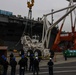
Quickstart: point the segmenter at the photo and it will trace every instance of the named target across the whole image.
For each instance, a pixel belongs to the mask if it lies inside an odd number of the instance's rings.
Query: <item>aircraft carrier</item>
[[[23,34],[27,34],[31,37],[34,35],[38,35],[39,36],[39,40],[40,40],[42,35],[43,24],[40,20],[39,22],[40,18],[36,19],[38,20],[30,19],[32,20],[25,18],[27,17],[21,17],[19,14],[18,16],[14,15],[13,14],[12,12],[0,10],[0,45],[3,45],[8,46],[8,49],[15,49],[13,48],[17,49],[21,49],[22,47],[20,40],[22,35]],[[54,35],[54,39],[57,33],[56,28],[53,30]]]

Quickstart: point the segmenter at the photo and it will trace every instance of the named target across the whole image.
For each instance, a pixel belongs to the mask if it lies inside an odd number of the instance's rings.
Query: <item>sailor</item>
[[[52,58],[53,59],[55,54],[53,50],[50,50],[50,58]]]
[[[35,57],[34,61],[33,62],[33,75],[35,75],[35,71],[37,74],[38,75],[39,68],[39,64],[38,57]]]
[[[48,63],[47,63],[49,71],[49,75],[53,75],[53,66],[54,64],[51,57]]]
[[[21,58],[18,63],[20,67],[19,70],[19,75],[24,75],[25,71],[25,68],[26,62],[23,54],[21,57]]]
[[[28,66],[28,59],[26,55],[25,54],[25,58],[24,56],[26,62],[25,65],[25,69],[27,72]]]
[[[3,65],[4,60],[5,56],[3,54],[0,59],[0,63]]]
[[[3,64],[5,56],[3,54],[0,58],[0,75],[4,74],[3,73]]]
[[[25,50],[21,49],[21,56],[24,55],[24,51]]]
[[[6,57],[4,57],[3,66],[3,75],[7,75],[8,66],[9,64]]]
[[[11,52],[10,57],[10,62],[14,56],[13,52]]]
[[[11,75],[15,75],[17,62],[15,58],[14,56],[10,62],[11,70]]]

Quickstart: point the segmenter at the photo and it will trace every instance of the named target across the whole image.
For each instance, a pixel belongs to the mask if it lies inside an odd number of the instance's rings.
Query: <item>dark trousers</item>
[[[27,72],[28,66],[28,65],[25,65],[25,69]]]
[[[49,67],[49,75],[53,75],[53,67]]]
[[[15,75],[16,71],[16,68],[11,68],[11,75]]]
[[[10,63],[11,61],[13,58],[14,57],[10,57]]]
[[[65,62],[67,60],[67,56],[65,55],[64,54]]]
[[[32,70],[33,72],[33,64],[30,64],[29,67],[29,71]]]
[[[35,75],[35,71],[37,74],[38,75],[39,68],[37,67],[36,69],[34,66],[33,71],[33,75]]]
[[[20,75],[24,75],[25,73],[25,67],[20,67],[19,74]]]
[[[7,69],[4,68],[3,71],[3,75],[7,75]]]

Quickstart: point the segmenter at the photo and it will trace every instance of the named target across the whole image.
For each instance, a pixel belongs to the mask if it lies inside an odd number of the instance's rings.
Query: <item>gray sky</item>
[[[68,4],[69,3],[65,0],[35,0],[35,1],[34,5],[32,9],[33,17],[37,18],[38,17],[42,17],[44,13],[45,14],[48,13],[52,10],[50,9],[56,9],[54,10],[60,9],[67,6]],[[27,0],[0,0],[0,9],[9,11],[14,12],[12,13],[18,15],[19,14],[23,16],[27,16],[28,12],[27,4]]]
[[[61,9],[68,6],[69,2],[65,0],[35,0],[35,1],[34,5],[32,9],[32,13],[34,18],[37,19],[37,17],[42,17],[44,13],[45,14],[46,14],[52,11],[50,10],[52,9],[56,10]],[[28,11],[29,9],[27,7],[27,0],[0,0],[0,8],[1,10],[5,10],[13,12],[14,15],[19,15],[17,14],[24,16],[28,16]],[[63,13],[60,14],[58,14],[54,17],[56,18],[59,18],[61,14],[63,15]]]

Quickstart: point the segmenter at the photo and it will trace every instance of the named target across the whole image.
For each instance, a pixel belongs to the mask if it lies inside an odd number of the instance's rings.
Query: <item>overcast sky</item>
[[[48,13],[52,10],[51,9],[57,10],[67,6],[68,4],[69,3],[65,0],[35,0],[34,6],[32,8],[33,17],[37,18],[38,17],[42,17],[43,15],[44,14]],[[13,14],[19,15],[17,14],[19,14],[23,16],[27,16],[28,12],[27,4],[27,0],[0,0],[0,8],[1,10],[5,10],[13,12]],[[30,0],[28,0],[28,1],[29,1]]]
[[[33,5],[32,12],[33,16],[36,20],[37,17],[41,17],[44,15],[42,14],[46,14],[52,11],[50,10],[52,9],[56,10],[61,9],[68,6],[69,2],[65,0],[35,0],[34,7]],[[29,9],[27,7],[27,0],[0,0],[0,9],[3,10],[9,11],[13,12],[14,15],[19,15],[17,14],[24,16],[28,16],[28,11]],[[59,14],[55,17],[58,18],[60,14]],[[62,12],[61,14],[63,14]]]

